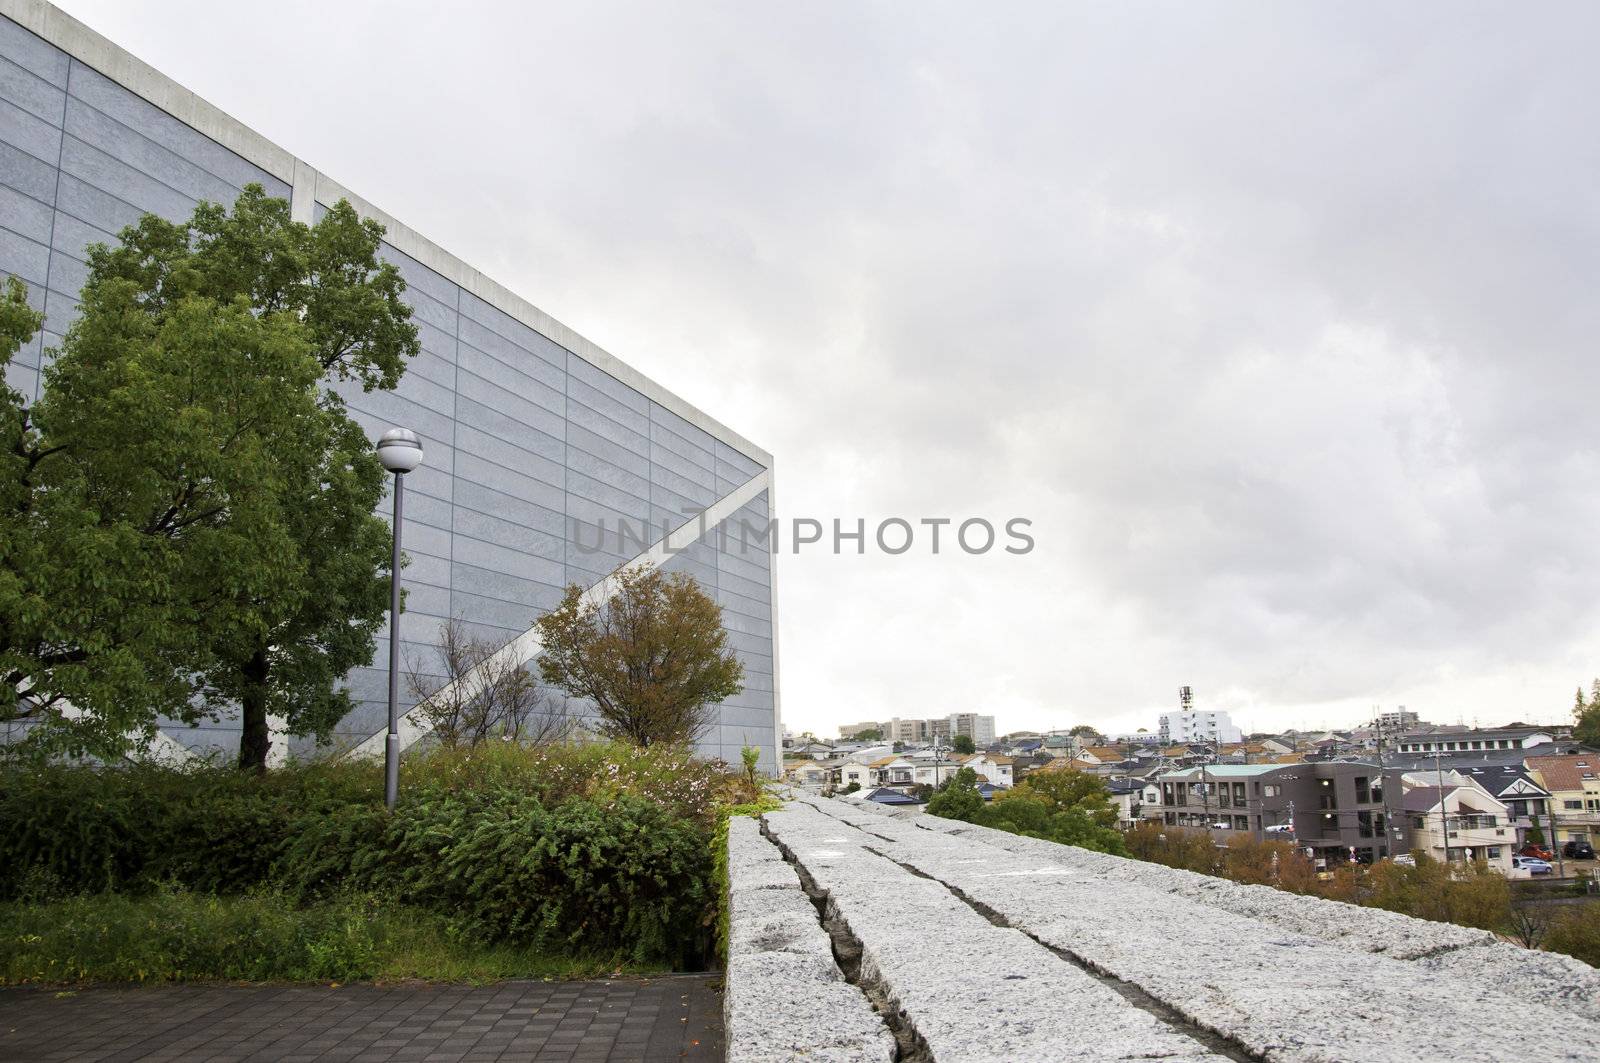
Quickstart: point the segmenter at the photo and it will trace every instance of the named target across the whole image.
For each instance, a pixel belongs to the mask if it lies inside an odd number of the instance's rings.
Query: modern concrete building
[[[1389,855],[1394,839],[1388,820],[1398,811],[1398,776],[1389,773],[1391,800],[1385,803],[1384,773],[1375,765],[1351,762],[1324,762],[1289,765],[1206,765],[1161,773],[1152,780],[1159,788],[1159,802],[1144,804],[1141,815],[1170,825],[1209,830],[1220,843],[1236,835],[1288,840],[1313,851],[1316,859],[1329,865],[1354,860],[1365,863]]]
[[[766,530],[772,503],[772,458],[767,452],[332,180],[43,0],[0,0],[0,274],[20,276],[46,318],[43,335],[17,357],[7,381],[28,396],[38,395],[40,366],[72,320],[86,272],[85,245],[108,241],[149,211],[173,220],[187,218],[201,199],[230,205],[249,182],[290,201],[295,219],[311,223],[341,198],[387,227],[384,255],[404,274],[423,348],[394,393],[348,393],[349,407],[374,438],[391,424],[411,428],[425,443],[426,462],[408,478],[403,653],[416,671],[437,671],[437,630],[450,617],[532,659],[539,649],[531,624],[573,583],[593,589],[615,570],[641,557],[694,576],[718,601],[745,670],[745,691],[723,705],[701,748],[738,764],[741,746],[758,745],[767,771],[779,769],[775,591],[770,555],[761,541],[715,534],[720,520]],[[359,706],[335,730],[338,744],[361,747],[384,729],[385,670],[360,667],[348,679]],[[235,748],[237,730],[226,725],[169,729],[170,736],[192,747]],[[643,545],[617,542],[621,526],[651,530]],[[403,733],[408,744],[424,732],[409,719]],[[603,546],[593,550],[601,527],[611,530]],[[387,660],[387,642],[380,641],[375,660]]]
[[[1242,731],[1233,723],[1227,711],[1205,711],[1186,709],[1182,712],[1162,714],[1159,719],[1159,740],[1162,745],[1196,742],[1237,743],[1242,740]]]

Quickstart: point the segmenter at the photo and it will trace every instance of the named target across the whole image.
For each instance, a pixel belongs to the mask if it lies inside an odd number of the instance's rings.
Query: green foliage
[[[140,897],[109,894],[79,896],[44,904],[0,904],[0,985],[67,984],[101,981],[153,982],[209,979],[345,981],[366,978],[489,981],[512,977],[579,977],[613,973],[616,958],[550,956],[528,947],[489,945],[459,931],[437,913],[368,896],[351,896],[299,908],[278,893],[262,892],[236,897],[216,897],[164,889]]]
[[[858,792],[861,788],[860,783],[856,781],[853,781],[838,792],[843,795]]]
[[[884,736],[882,730],[877,728],[871,728],[854,733],[851,740],[861,742],[877,742],[882,740]]]
[[[976,753],[975,744],[971,736],[963,734],[958,734],[951,739],[951,751],[957,754],[968,755]]]
[[[1119,855],[1125,853],[1122,836],[1115,828],[1116,814],[1103,783],[1098,777],[1070,769],[1030,774],[1018,785],[996,796],[988,806],[980,810],[975,822],[998,829]]]
[[[324,734],[352,705],[338,679],[369,659],[388,597],[389,530],[373,512],[387,483],[370,441],[327,385],[336,380],[392,388],[418,344],[397,270],[376,260],[382,229],[341,203],[313,227],[290,221],[288,204],[251,185],[230,210],[205,202],[181,225],[149,215],[122,232],[118,246],[93,245],[78,316],[44,375],[43,399],[21,421],[9,416],[7,446],[22,457],[7,484],[22,506],[4,511],[6,540],[31,535],[49,547],[7,553],[0,590],[0,653],[9,679],[27,684],[27,696],[5,711],[32,724],[26,741],[40,752],[117,754],[129,730],[149,734],[159,712],[192,722],[233,702],[243,708],[242,764],[260,767],[266,760],[266,715],[282,715],[296,734]]]
[[[1600,901],[1585,904],[1565,906],[1552,918],[1544,939],[1544,947],[1550,951],[1567,954],[1593,966],[1600,967]]]
[[[0,892],[7,898],[110,890],[137,896],[168,887],[233,895],[268,887],[306,904],[334,900],[351,891],[403,899],[446,917],[458,931],[483,941],[547,952],[623,955],[640,964],[693,964],[705,954],[717,900],[710,883],[711,841],[723,795],[745,789],[673,747],[598,746],[518,751],[495,743],[480,749],[440,751],[408,761],[400,805],[392,816],[381,807],[381,767],[365,764],[297,766],[263,775],[213,768],[184,772],[144,765],[113,771],[58,766],[6,772],[0,784]]]
[[[538,663],[544,680],[574,696],[594,702],[603,734],[647,746],[657,742],[693,742],[710,724],[711,705],[742,691],[743,667],[729,645],[720,607],[691,578],[680,573],[668,576],[646,564],[618,573],[615,592],[603,603],[585,604],[581,587],[570,585],[561,604],[536,622],[545,646]]]
[[[927,813],[944,818],[977,823],[979,814],[983,810],[984,801],[977,789],[977,775],[971,768],[961,768],[929,801],[926,808]]]
[[[1418,851],[1413,867],[1396,864],[1392,861],[1379,861],[1369,869],[1362,900],[1365,904],[1426,919],[1489,930],[1500,930],[1509,924],[1511,911],[1511,892],[1508,880],[1481,860],[1461,866],[1449,866]]]
[[[760,754],[760,750],[756,747],[746,745],[741,748],[741,757],[747,781],[754,787],[757,783],[757,770]]]
[[[1600,746],[1600,677],[1594,681],[1592,696],[1586,701],[1581,686],[1578,690],[1573,711],[1574,719],[1573,738],[1586,745]]]

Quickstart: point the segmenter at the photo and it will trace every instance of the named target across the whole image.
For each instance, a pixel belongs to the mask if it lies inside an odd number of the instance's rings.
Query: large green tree
[[[191,721],[236,702],[243,718],[240,764],[257,768],[266,762],[268,713],[284,716],[292,732],[322,734],[351,707],[337,680],[351,667],[369,660],[386,601],[389,534],[375,510],[386,480],[369,442],[330,385],[350,380],[367,389],[393,387],[418,346],[398,271],[377,259],[383,229],[340,203],[312,227],[291,220],[287,203],[252,185],[230,210],[203,203],[184,224],[148,216],[122,233],[118,247],[92,247],[80,314],[45,376],[44,398],[32,414],[41,445],[50,449],[36,494],[74,500],[99,533],[137,554],[128,569],[153,645],[139,647],[138,667],[154,688],[120,701],[99,690],[67,696],[88,715],[75,721],[36,698],[33,714],[45,731],[92,737],[105,747],[129,724],[148,730],[157,711]],[[63,644],[77,647],[98,637],[87,625],[74,624]],[[53,512],[44,531],[56,537]]]
[[[692,742],[711,724],[712,705],[742,690],[743,667],[730,647],[719,606],[688,575],[666,575],[646,564],[618,573],[613,593],[602,602],[584,602],[582,587],[570,585],[561,604],[536,622],[545,647],[538,663],[544,680],[573,696],[594,702],[603,733],[645,746],[660,742]]]
[[[175,623],[168,551],[130,522],[102,518],[92,499],[71,488],[66,443],[44,437],[29,398],[8,385],[0,390],[0,665],[0,722],[23,724],[25,739],[10,748],[109,756],[123,749],[130,733],[148,738],[158,713],[182,713],[192,688],[176,667],[191,629]],[[10,277],[0,304],[0,360],[6,368],[36,333],[42,319],[28,307],[24,285]]]

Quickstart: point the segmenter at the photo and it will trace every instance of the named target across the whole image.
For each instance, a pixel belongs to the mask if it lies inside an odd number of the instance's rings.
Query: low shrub
[[[1561,911],[1552,917],[1545,935],[1544,946],[1547,950],[1572,956],[1593,966],[1600,967],[1600,901],[1578,905],[1563,905]]]
[[[987,805],[978,791],[976,772],[964,767],[928,802],[927,813],[945,818],[961,820],[1017,834],[1119,855],[1126,855],[1122,834],[1115,829],[1116,815],[1103,782],[1096,777],[1073,770],[1034,773],[1017,785],[994,796]]]
[[[9,900],[109,891],[137,895],[166,888],[232,896],[260,889],[280,890],[297,904],[326,902],[354,890],[395,898],[438,912],[459,932],[521,948],[621,954],[640,964],[696,965],[710,949],[716,903],[708,845],[722,803],[745,792],[744,782],[669,746],[645,750],[610,744],[532,749],[498,743],[411,756],[404,767],[401,801],[392,816],[381,805],[381,767],[361,763],[300,765],[260,775],[214,766],[182,771],[147,766],[110,769],[59,767],[6,771],[0,795],[0,889]]]

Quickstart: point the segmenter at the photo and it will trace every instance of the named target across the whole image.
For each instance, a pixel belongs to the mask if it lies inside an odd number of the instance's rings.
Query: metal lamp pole
[[[400,754],[398,701],[399,645],[398,618],[400,613],[404,475],[419,466],[423,457],[423,448],[419,436],[406,428],[392,428],[384,433],[377,445],[377,452],[381,462],[395,477],[392,538],[391,599],[387,721],[388,725],[385,748],[385,805],[392,811],[397,804]]]

